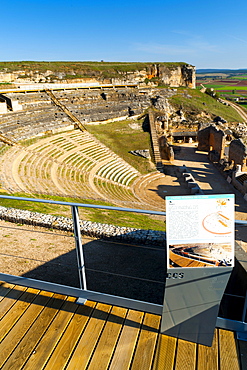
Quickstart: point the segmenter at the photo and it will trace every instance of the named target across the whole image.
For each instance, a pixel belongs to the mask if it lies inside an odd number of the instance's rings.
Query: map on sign
[[[234,194],[222,194],[218,195],[202,195],[166,197],[167,234],[168,268],[185,267],[204,267],[233,266],[234,262]]]

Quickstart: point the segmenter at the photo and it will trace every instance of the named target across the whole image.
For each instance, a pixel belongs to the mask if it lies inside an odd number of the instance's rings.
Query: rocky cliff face
[[[119,71],[116,66],[114,71],[110,70],[99,71],[91,70],[83,71],[71,70],[67,72],[61,70],[37,70],[25,69],[8,71],[6,67],[4,71],[0,71],[0,83],[12,83],[16,84],[25,83],[42,83],[59,82],[63,83],[70,82],[76,82],[81,83],[94,82],[120,84],[125,83],[137,83],[141,85],[150,84],[154,85],[160,83],[173,87],[185,86],[186,87],[195,88],[195,67],[187,64],[177,63],[167,63],[153,64],[151,63],[143,65],[143,68],[135,69],[127,71],[122,71],[120,67]]]
[[[196,78],[195,71],[195,67],[190,65],[174,66],[167,67],[164,65],[159,65],[159,64],[153,66],[152,75],[153,73],[154,77],[158,77],[162,83],[163,83],[172,87],[176,87],[183,86],[193,88],[195,88]]]

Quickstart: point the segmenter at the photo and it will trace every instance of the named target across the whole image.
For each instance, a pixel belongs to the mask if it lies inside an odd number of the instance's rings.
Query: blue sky
[[[124,61],[157,62],[178,61],[190,63],[198,68],[247,68],[247,29],[246,25],[247,7],[247,0],[232,1],[228,0],[223,1],[173,0],[148,0],[122,0],[88,1],[40,0],[12,0],[1,7],[1,26],[0,61],[38,60],[53,61]]]

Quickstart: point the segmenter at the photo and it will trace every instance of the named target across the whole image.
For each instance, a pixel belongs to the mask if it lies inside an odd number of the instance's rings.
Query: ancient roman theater
[[[15,91],[1,93],[11,109],[0,116],[1,134],[0,178],[2,191],[10,193],[41,194],[63,196],[85,199],[105,200],[116,205],[135,208],[164,209],[159,195],[152,192],[150,197],[144,189],[149,189],[152,184],[157,188],[157,184],[164,182],[164,174],[154,169],[150,174],[142,175],[139,171],[117,155],[84,128],[86,123],[102,124],[115,119],[130,119],[136,119],[145,109],[149,107],[152,96],[147,90],[141,91],[131,86],[104,89],[97,87],[93,88],[73,89],[52,91]]]

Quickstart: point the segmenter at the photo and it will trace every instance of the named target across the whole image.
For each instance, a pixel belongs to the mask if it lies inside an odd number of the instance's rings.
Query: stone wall
[[[173,148],[167,141],[167,137],[163,136],[162,136],[160,137],[159,138],[159,143],[161,158],[165,160],[172,161],[170,162],[174,161],[174,153]]]
[[[211,125],[199,131],[198,136],[198,150],[205,151],[209,152],[209,158],[214,164],[221,172],[227,180],[230,183],[244,195],[244,199],[247,200],[247,148],[241,139],[236,139],[231,141],[229,147],[229,151],[224,154],[225,144],[225,140],[226,136],[223,131],[218,129]]]
[[[7,113],[7,106],[6,102],[1,102],[0,100],[0,114]]]
[[[243,195],[244,195],[244,199],[247,200],[247,195],[246,197],[247,189],[247,181],[242,181],[242,179],[243,175],[246,180],[246,173],[241,171],[238,171],[238,167],[237,170],[232,172],[231,182],[234,187]]]
[[[148,230],[126,227],[121,227],[113,225],[99,223],[88,221],[80,221],[80,226],[81,234],[91,237],[115,240],[123,242],[127,242],[143,244],[165,245],[166,237],[166,233],[161,231]],[[73,222],[71,218],[59,217],[30,211],[4,207],[0,206],[0,219],[11,222],[32,225],[52,229],[56,229],[66,231],[73,232]]]
[[[86,91],[82,90],[74,91],[53,92],[57,99],[64,105],[83,123],[96,122],[121,117],[132,116],[143,113],[143,111],[151,105],[151,100],[149,94],[141,94],[138,89],[127,88],[125,89],[121,89]]]
[[[218,130],[218,129],[212,126],[210,134],[209,142],[212,149],[213,150],[217,153],[219,154],[219,160],[224,156],[225,140],[226,135],[224,133],[222,130]]]
[[[247,158],[247,149],[245,145],[241,139],[237,139],[232,141],[231,142],[229,148],[229,157],[228,157],[230,162],[233,161],[234,165],[234,166],[238,165],[242,166],[241,167],[242,172],[243,172],[247,171],[247,164],[246,166]]]
[[[54,94],[61,104],[65,106],[82,124],[85,123],[95,124],[104,123],[111,119],[116,120],[135,118],[136,115],[141,115],[152,105],[154,101],[161,101],[156,97],[168,97],[177,92],[170,89],[160,89],[154,88],[150,89],[126,88],[116,88],[114,89],[96,89],[94,90],[86,89],[59,91],[53,91]],[[19,141],[45,133],[64,128],[71,125],[71,120],[69,116],[51,101],[49,95],[44,92],[29,92],[5,93],[4,96],[10,101],[17,101],[22,110],[18,112],[8,111],[4,110],[0,116],[1,134],[14,141]],[[6,98],[4,103],[6,106]]]
[[[8,106],[6,107],[10,109],[12,108],[11,102],[11,98],[8,97],[2,94],[0,94],[0,102],[6,102],[4,103]]]
[[[13,112],[22,110],[22,107],[17,100],[12,99],[6,95],[0,94],[0,102],[5,102],[8,109],[9,108],[12,112],[13,110]],[[6,112],[1,112],[4,113]],[[7,113],[7,110],[6,111]]]
[[[199,131],[198,132],[198,150],[201,151],[208,151],[206,152],[214,151],[218,156],[218,160],[222,159],[224,155],[224,151],[225,145],[226,136],[224,132],[223,131],[218,129],[215,126],[211,125]]]

